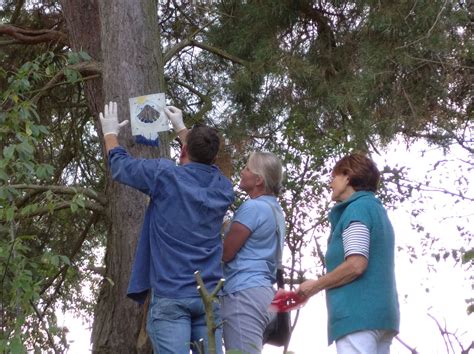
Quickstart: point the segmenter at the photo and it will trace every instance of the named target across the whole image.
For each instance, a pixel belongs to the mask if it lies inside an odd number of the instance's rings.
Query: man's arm
[[[183,145],[186,144],[186,138],[188,133],[188,129],[186,128],[183,129],[177,133],[177,135]]]
[[[114,134],[110,134],[105,136],[104,137],[106,151],[107,153],[114,148],[118,146],[119,146],[117,135]]]
[[[163,109],[168,118],[172,124],[174,130],[178,136],[182,144],[185,145],[186,143],[186,138],[188,131],[188,130],[184,124],[181,110],[173,106],[167,106]]]

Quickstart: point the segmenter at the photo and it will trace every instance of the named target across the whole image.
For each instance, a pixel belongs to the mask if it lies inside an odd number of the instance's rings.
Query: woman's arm
[[[232,261],[237,253],[245,243],[252,232],[247,227],[242,224],[238,222],[234,221],[231,225],[230,229],[226,236],[224,240],[224,247],[222,260],[226,263]]]
[[[363,223],[356,221],[350,224],[342,233],[345,261],[332,271],[316,280],[309,280],[301,284],[297,291],[301,296],[308,297],[312,296],[323,290],[342,286],[355,280],[364,273],[368,265],[370,241],[370,231]]]
[[[368,262],[367,257],[360,255],[351,255],[342,263],[332,271],[317,279],[304,281],[296,291],[300,295],[304,297],[310,297],[325,289],[329,289],[345,285],[353,281],[363,274],[367,268]]]

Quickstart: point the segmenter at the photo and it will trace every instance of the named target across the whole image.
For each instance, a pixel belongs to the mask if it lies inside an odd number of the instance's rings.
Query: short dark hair
[[[210,165],[210,164],[214,163],[216,157],[219,150],[220,140],[216,130],[210,127],[203,125],[199,125],[193,127],[188,133],[186,139],[186,144],[188,148],[189,157],[191,161]]]
[[[363,190],[376,192],[380,179],[380,173],[375,163],[363,153],[354,153],[346,156],[339,160],[335,165],[333,169],[332,175],[345,175],[349,177],[349,185],[353,187],[355,191],[359,191]]]

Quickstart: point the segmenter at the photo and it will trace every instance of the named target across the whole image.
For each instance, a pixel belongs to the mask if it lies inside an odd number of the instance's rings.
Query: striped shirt
[[[351,255],[357,254],[362,255],[368,259],[369,257],[370,233],[367,227],[361,222],[356,221],[350,223],[348,227],[342,233],[344,253],[345,257],[346,258]]]

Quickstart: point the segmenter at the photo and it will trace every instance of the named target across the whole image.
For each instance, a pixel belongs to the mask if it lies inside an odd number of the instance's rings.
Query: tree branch
[[[16,23],[21,13],[21,9],[23,8],[25,1],[26,0],[17,0],[16,2],[15,9],[13,13],[11,18],[10,23]]]
[[[448,334],[446,329],[442,328],[442,327],[437,319],[432,315],[428,313],[428,316],[432,318],[435,322],[445,343],[447,353],[449,353],[449,347],[452,347],[452,343],[450,341],[448,336],[446,335]]]
[[[54,340],[51,334],[48,329],[48,326],[45,324],[43,315],[36,306],[31,299],[29,302],[43,327],[43,330],[46,332],[49,344],[54,351],[54,353],[60,353],[60,352],[56,347]]]
[[[25,189],[42,192],[51,191],[58,194],[67,194],[69,195],[82,194],[86,196],[91,199],[98,201],[102,205],[104,206],[108,203],[104,196],[99,194],[95,191],[85,188],[81,187],[77,187],[71,186],[72,187],[65,186],[43,185],[18,184],[16,185],[11,185],[8,187],[15,189],[21,190]]]
[[[326,46],[327,49],[336,48],[336,41],[334,33],[331,28],[330,21],[324,14],[324,12],[317,8],[314,8],[311,2],[299,2],[299,6],[300,14],[312,20],[317,24],[317,28],[318,34],[320,38]]]
[[[409,43],[403,45],[396,48],[394,49],[402,49],[408,47],[421,41],[429,37],[431,34],[437,23],[438,23],[442,13],[444,10],[447,4],[448,0],[445,0],[445,1],[437,15],[435,20],[434,22],[426,34],[419,38]]]
[[[234,63],[244,66],[249,66],[250,63],[237,57],[230,54],[223,50],[190,38],[187,38],[178,43],[166,51],[163,57],[165,63],[167,63],[172,57],[185,48],[189,46],[194,46],[228,60]]]
[[[470,343],[469,347],[465,349],[464,349],[462,344],[460,340],[456,335],[456,334],[449,331],[446,327],[446,326],[443,328],[437,319],[432,315],[428,313],[428,316],[434,320],[436,324],[445,343],[446,349],[449,354],[451,348],[451,352],[456,352],[456,348],[455,350],[453,342],[451,338],[452,337],[453,337],[457,344],[461,349],[461,354],[468,354],[470,350],[470,349],[474,348],[474,341]]]
[[[94,61],[89,61],[83,62],[77,64],[71,65],[65,67],[59,72],[42,88],[38,92],[32,99],[33,103],[37,103],[40,98],[48,91],[54,87],[65,83],[60,81],[65,75],[65,70],[69,69],[77,71],[81,73],[81,75],[86,74],[93,74],[90,76],[82,78],[85,80],[95,78],[102,74],[102,66],[100,62]]]
[[[97,222],[99,218],[97,213],[93,213],[91,217],[88,222],[77,241],[73,247],[71,252],[68,256],[69,259],[72,260],[80,250],[83,244],[87,237],[92,226]],[[40,296],[44,294],[48,288],[52,285],[55,280],[68,269],[69,266],[66,263],[53,277],[49,278],[43,286],[40,292]]]
[[[474,70],[474,66],[455,64],[457,63],[444,62],[440,60],[434,60],[418,57],[413,56],[407,53],[403,54],[409,58],[415,60],[428,63],[437,64],[443,66],[449,66],[455,68],[460,68],[465,69]]]
[[[433,141],[437,141],[441,140],[452,139],[462,148],[469,152],[470,154],[474,153],[474,149],[468,144],[473,142],[469,139],[467,142],[463,139],[459,137],[453,132],[445,129],[446,133],[445,135],[438,133],[423,133],[411,132],[406,130],[402,131],[405,135],[416,138],[421,138]]]
[[[186,47],[190,45],[192,40],[188,39],[184,39],[176,44],[172,47],[170,48],[164,53],[163,58],[164,63],[166,63],[175,55]]]
[[[205,310],[206,316],[206,323],[208,331],[208,349],[210,354],[216,354],[215,332],[217,327],[214,321],[213,307],[212,304],[216,299],[217,294],[222,287],[224,283],[225,279],[220,279],[218,283],[210,295],[206,288],[199,271],[197,271],[194,273],[196,281],[198,284],[197,288],[199,292],[203,302]]]
[[[52,207],[47,206],[38,208],[38,209],[20,214],[21,218],[26,218],[44,215],[53,213],[53,212],[65,209],[70,208],[72,201],[65,201],[63,202],[57,203]],[[84,209],[85,209],[101,213],[104,211],[104,207],[96,203],[90,202],[88,201],[84,201]]]
[[[187,84],[178,80],[174,80],[175,83],[187,89],[194,94],[200,98],[203,103],[203,105],[199,111],[194,115],[194,118],[198,121],[202,120],[202,118],[206,113],[212,109],[212,102],[211,97],[200,92],[190,85]]]
[[[204,43],[196,41],[197,40],[192,39],[190,44],[196,47],[197,47],[228,60],[232,62],[246,67],[250,65],[250,62],[241,59],[237,57],[230,54],[223,50]]]
[[[395,339],[397,340],[413,354],[419,354],[419,352],[414,348],[412,348],[406,343],[398,336],[396,336]]]
[[[54,30],[42,29],[34,30],[28,29],[24,29],[16,26],[10,25],[0,25],[0,35],[5,35],[11,37],[15,39],[20,43],[25,44],[36,44],[48,42],[57,42],[66,45],[68,44],[68,39],[66,34],[62,32]]]

